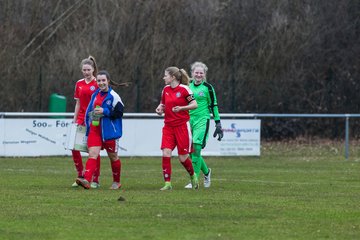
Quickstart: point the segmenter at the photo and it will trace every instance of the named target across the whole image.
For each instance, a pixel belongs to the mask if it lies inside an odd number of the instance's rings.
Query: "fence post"
[[[349,116],[346,115],[345,131],[345,156],[346,160],[348,160],[349,154]]]

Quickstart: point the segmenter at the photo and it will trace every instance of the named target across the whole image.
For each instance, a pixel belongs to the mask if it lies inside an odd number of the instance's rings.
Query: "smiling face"
[[[107,92],[109,89],[109,81],[106,76],[107,75],[99,74],[97,76],[97,84],[99,88],[102,92]]]
[[[85,79],[88,79],[86,80],[91,81],[93,77],[94,68],[90,65],[89,64],[85,64],[83,65],[82,66],[82,73]]]
[[[206,74],[205,70],[201,67],[195,67],[192,73],[192,75],[195,81],[195,83],[199,84],[200,83],[205,80],[206,76]]]

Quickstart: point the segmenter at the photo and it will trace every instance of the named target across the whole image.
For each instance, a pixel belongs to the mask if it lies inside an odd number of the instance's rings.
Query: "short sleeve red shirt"
[[[187,106],[190,102],[194,100],[194,97],[192,92],[188,86],[180,84],[176,87],[172,89],[170,85],[165,86],[162,93],[161,103],[165,105],[164,115],[164,121],[166,125],[171,126],[178,126],[187,122],[190,118],[189,111],[181,111],[176,113],[172,111],[172,108],[176,106]]]
[[[80,107],[77,119],[77,123],[83,125],[84,125],[84,121],[86,112],[86,110],[91,99],[92,94],[93,94],[98,87],[95,78],[91,81],[92,82],[86,83],[85,79],[78,80],[75,86],[74,99],[79,99],[80,105]]]
[[[100,91],[99,91],[95,97],[92,108],[93,109],[97,106],[102,106],[102,104],[108,93],[104,93]],[[95,135],[99,136],[101,140],[102,136],[101,127],[97,126],[93,126],[91,123],[90,127],[90,131],[92,136]],[[101,121],[100,124],[101,126]]]
[[[105,92],[99,91],[95,97],[92,108],[95,108],[97,106],[102,106],[102,104],[104,100],[108,94],[108,92]]]

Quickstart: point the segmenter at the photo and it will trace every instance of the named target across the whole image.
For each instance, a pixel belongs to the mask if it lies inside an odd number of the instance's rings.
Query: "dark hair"
[[[180,69],[176,67],[172,66],[173,67],[169,67],[164,70],[168,72],[170,76],[174,76],[180,83],[185,85],[189,85],[189,77],[187,73],[184,69]]]
[[[94,71],[93,70],[93,75],[96,77],[98,73],[98,68],[94,57],[90,55],[89,57],[82,60],[80,66],[81,69],[84,64],[89,65],[93,67]]]
[[[105,75],[108,80],[111,81],[110,76],[110,74],[105,70],[101,70],[96,74],[99,75]]]
[[[109,84],[113,86],[129,86],[131,83],[130,82],[120,83],[115,82],[111,80],[109,72],[105,70],[100,70],[97,74],[96,76],[101,75],[105,75],[108,80],[109,80]]]

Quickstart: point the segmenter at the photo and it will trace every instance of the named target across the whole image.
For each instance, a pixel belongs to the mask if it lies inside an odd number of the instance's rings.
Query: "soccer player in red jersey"
[[[77,81],[75,87],[74,98],[76,102],[73,122],[79,125],[85,126],[85,114],[92,95],[98,88],[95,77],[97,73],[97,65],[94,57],[90,56],[82,60],[80,65],[82,73],[84,78]],[[79,177],[83,177],[83,172],[84,168],[80,151],[72,150],[72,155],[75,166]],[[99,183],[100,167],[100,156],[99,156],[97,169],[94,174],[94,178],[92,180],[91,187],[96,188],[100,187]],[[75,181],[72,185],[72,187],[77,187],[78,185]]]
[[[101,149],[105,149],[106,150],[111,162],[113,177],[113,182],[110,189],[116,190],[121,187],[120,180],[121,166],[121,162],[118,156],[118,143],[119,139],[122,135],[122,120],[124,105],[119,95],[111,88],[110,84],[113,84],[107,71],[99,71],[97,75],[97,83],[99,88],[92,96],[86,112],[86,117],[85,121],[87,129],[89,157],[86,163],[86,169],[84,177],[79,177],[76,179],[76,183],[89,190],[92,176],[97,167],[99,154]]]
[[[162,130],[162,140],[161,144],[162,154],[162,162],[163,176],[166,184],[159,190],[163,191],[172,189],[171,180],[171,158],[172,152],[176,146],[177,147],[179,160],[189,174],[191,179],[193,189],[198,189],[198,180],[193,168],[189,155],[191,152],[192,140],[192,136],[189,121],[189,110],[197,108],[197,103],[195,100],[192,92],[188,86],[189,82],[189,78],[185,70],[174,67],[168,67],[165,71],[163,78],[166,86],[164,88],[162,92],[161,102],[155,110],[158,115],[164,114],[164,126]]]

